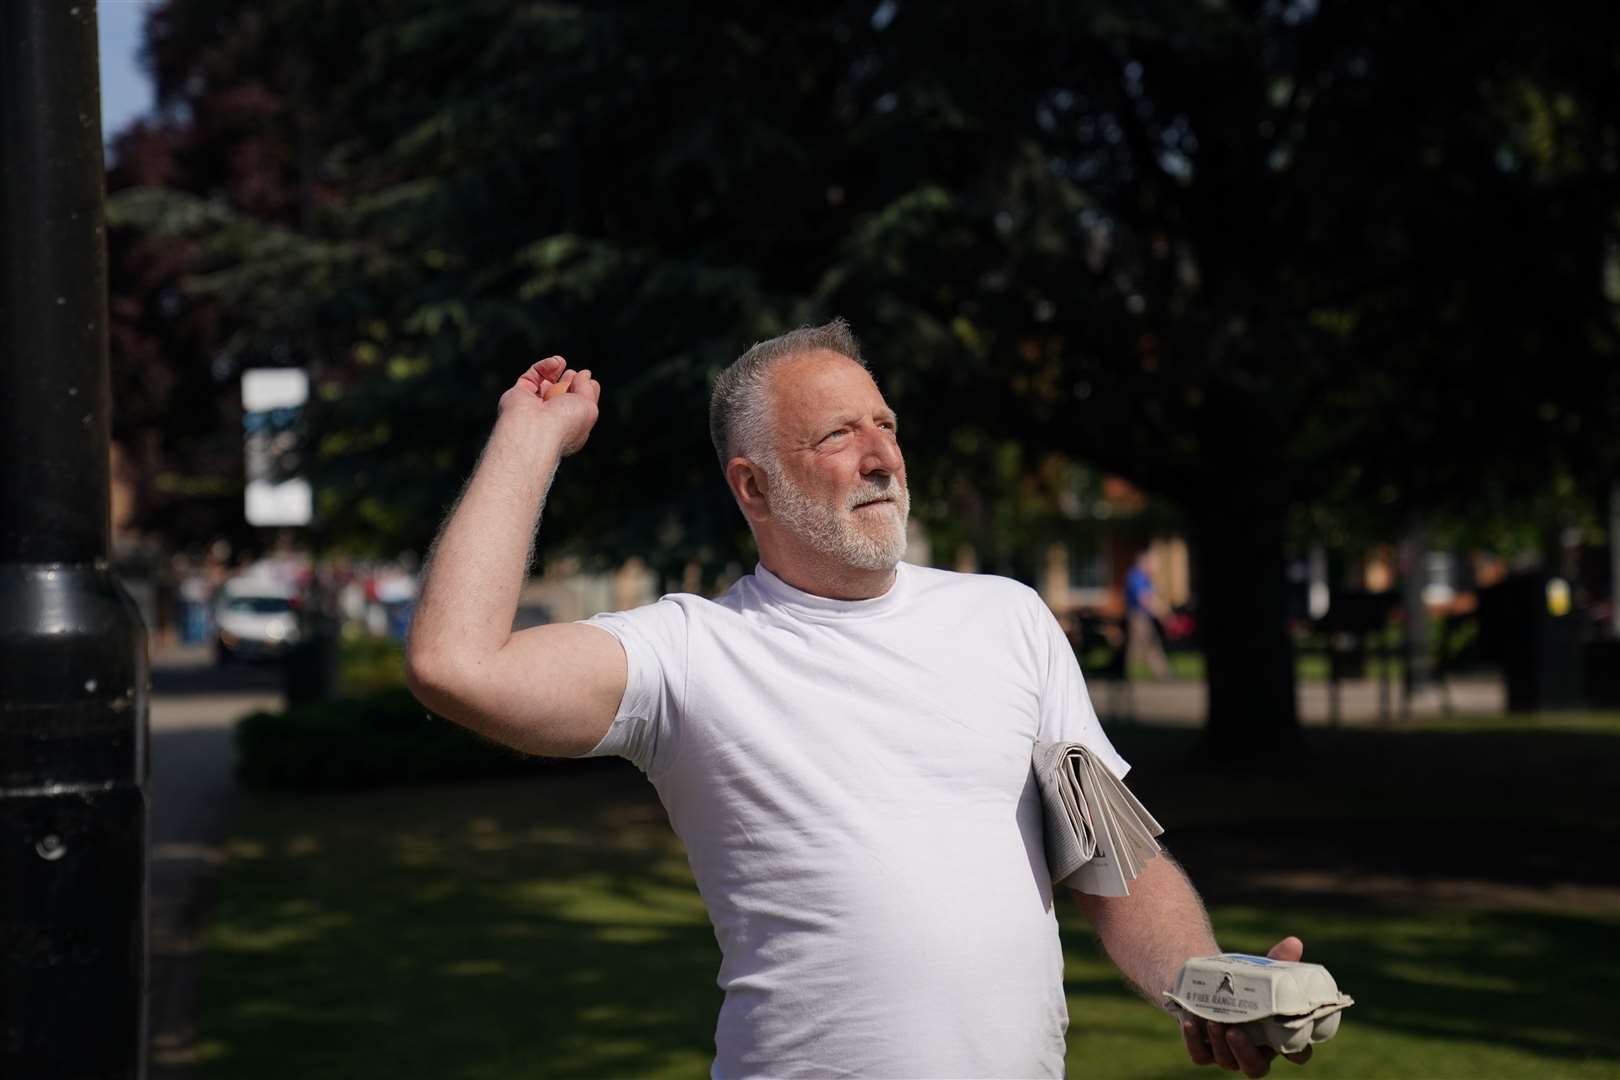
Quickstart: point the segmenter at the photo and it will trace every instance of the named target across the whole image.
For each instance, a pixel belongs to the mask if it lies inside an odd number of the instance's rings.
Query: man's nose
[[[896,474],[902,469],[903,461],[895,436],[890,432],[881,428],[873,427],[863,433],[863,455],[861,465],[863,475],[878,473]]]

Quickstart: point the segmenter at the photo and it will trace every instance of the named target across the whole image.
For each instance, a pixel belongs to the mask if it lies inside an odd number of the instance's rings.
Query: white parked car
[[[296,591],[272,579],[252,577],[237,577],[225,581],[215,599],[216,661],[222,664],[237,658],[276,658],[299,639],[300,629]]]

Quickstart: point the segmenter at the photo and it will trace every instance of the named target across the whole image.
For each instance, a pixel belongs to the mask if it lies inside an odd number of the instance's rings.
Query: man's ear
[[[761,520],[769,517],[768,496],[768,481],[763,469],[745,457],[734,457],[728,463],[725,470],[726,480],[741,510],[750,521]]]

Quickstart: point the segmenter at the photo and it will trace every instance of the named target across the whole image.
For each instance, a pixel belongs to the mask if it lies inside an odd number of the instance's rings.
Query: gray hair
[[[711,439],[722,469],[733,456],[743,456],[762,461],[769,456],[773,432],[766,388],[770,370],[781,361],[805,353],[826,350],[848,358],[866,368],[858,344],[845,319],[837,318],[821,326],[804,326],[753,345],[720,373],[711,392],[709,418]]]

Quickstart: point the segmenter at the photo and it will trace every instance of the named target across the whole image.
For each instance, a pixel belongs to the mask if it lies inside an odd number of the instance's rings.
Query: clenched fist
[[[560,439],[561,453],[566,456],[574,453],[583,447],[597,418],[601,389],[588,370],[574,371],[561,356],[551,356],[531,366],[499,400],[500,416],[520,416],[555,427]]]

